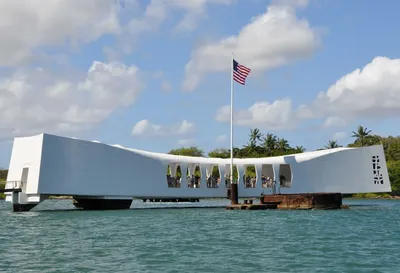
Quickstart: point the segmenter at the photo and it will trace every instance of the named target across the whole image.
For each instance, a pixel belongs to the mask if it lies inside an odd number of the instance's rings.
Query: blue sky
[[[14,137],[32,135],[45,132],[160,152],[184,146],[199,146],[207,152],[215,148],[229,148],[230,54],[234,50],[236,60],[252,69],[245,86],[235,85],[235,146],[243,146],[247,141],[250,128],[260,128],[263,133],[269,132],[289,140],[291,146],[302,145],[308,150],[320,148],[330,140],[337,140],[342,146],[351,142],[351,131],[361,124],[382,135],[399,135],[400,89],[400,60],[398,56],[400,45],[396,28],[400,23],[398,1],[373,2],[334,0],[309,1],[301,0],[263,1],[259,0],[174,0],[138,1],[134,0],[84,1],[73,0],[62,3],[40,0],[0,5],[0,37],[3,42],[0,46],[0,167],[7,168]]]

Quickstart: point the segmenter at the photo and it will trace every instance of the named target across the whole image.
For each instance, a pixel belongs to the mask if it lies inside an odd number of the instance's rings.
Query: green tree
[[[249,139],[249,143],[248,146],[252,147],[250,148],[255,148],[257,145],[257,141],[260,141],[262,137],[262,134],[258,128],[254,128],[256,129],[250,129]]]
[[[291,148],[287,140],[283,138],[279,139],[278,138],[277,147],[277,148],[280,152],[284,154],[286,152],[291,149]]]
[[[230,150],[226,149],[215,149],[211,151],[208,154],[209,157],[214,158],[230,158]]]
[[[296,146],[294,150],[295,150],[296,153],[302,153],[306,151],[306,149],[302,146]]]
[[[342,146],[338,144],[336,140],[329,140],[327,145],[323,146],[327,149],[330,149],[342,147]]]
[[[360,140],[356,139],[353,143],[348,144],[348,147],[359,147],[376,145],[383,144],[383,140],[385,139],[378,135],[369,135],[363,138],[363,145],[360,144],[362,144]]]
[[[400,195],[400,161],[389,161],[391,162],[387,162],[388,171],[392,189],[392,194],[399,195]]]
[[[386,160],[391,161],[400,161],[400,137],[394,137],[390,136],[386,138],[382,138],[382,143],[385,151],[386,159]]]
[[[351,132],[353,133],[352,137],[356,138],[355,142],[354,144],[358,143],[362,146],[365,146],[366,142],[366,138],[368,137],[371,132],[371,130],[367,130],[369,129],[365,127],[365,129],[363,126],[359,125],[357,129],[358,130]]]
[[[8,171],[9,170],[6,170],[0,169],[0,181],[3,180],[5,181],[7,179]]]
[[[269,133],[264,137],[262,139],[262,145],[265,150],[267,155],[270,156],[272,156],[277,147],[278,139],[276,135]]]
[[[5,187],[6,182],[5,184],[5,182],[7,178],[8,172],[8,170],[6,170],[0,169],[0,189],[4,189]],[[5,199],[5,195],[4,193],[0,193],[0,200],[3,199]]]
[[[169,154],[186,156],[199,157],[204,157],[204,153],[203,150],[197,147],[190,147],[186,148],[172,149],[169,153]]]

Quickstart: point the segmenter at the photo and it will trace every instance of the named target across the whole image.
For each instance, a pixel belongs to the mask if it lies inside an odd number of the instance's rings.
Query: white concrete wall
[[[27,192],[32,194],[63,195],[104,196],[139,197],[195,197],[199,198],[208,197],[226,197],[226,189],[224,184],[225,164],[229,164],[229,160],[221,159],[191,158],[184,162],[185,158],[160,155],[159,159],[155,154],[147,156],[146,152],[140,153],[130,150],[118,148],[104,144],[44,134],[30,138],[17,138],[14,145],[12,155],[8,180],[20,180],[22,169],[25,165],[30,167]],[[291,156],[259,159],[235,159],[239,172],[239,197],[258,197],[262,192],[269,193],[271,188],[262,188],[261,180],[256,184],[256,188],[245,188],[242,177],[245,165],[254,164],[259,177],[263,163],[273,165],[277,186],[279,186],[279,164],[290,164],[293,173],[292,188],[280,188],[281,193],[332,192],[350,193],[365,192],[390,192],[390,184],[382,146],[373,146],[359,149],[337,149],[333,151],[314,152]],[[173,161],[180,164],[184,173],[186,166],[193,164],[200,165],[203,180],[200,188],[188,188],[186,181],[182,180],[181,188],[169,188],[166,179],[167,164],[173,165]],[[221,169],[221,183],[219,188],[207,188],[205,181],[206,168],[212,164],[219,165]],[[381,171],[385,184],[374,184],[372,164],[372,158],[375,154],[380,156]],[[193,163],[197,159],[199,164]]]
[[[167,166],[160,161],[147,158],[128,151],[103,144],[45,135],[43,149],[42,166],[41,170],[39,192],[49,194],[86,195],[119,196],[145,195],[153,191],[159,192],[161,187],[167,190],[166,174]],[[174,172],[175,168],[170,169]]]
[[[166,173],[168,162],[145,157],[129,151],[102,144],[60,137],[45,134],[43,147],[42,166],[40,176],[39,193],[44,194],[117,196],[154,197],[226,197],[226,189],[220,188],[206,188],[206,182],[202,183],[200,188],[188,188],[186,183],[182,183],[182,188],[169,188],[167,184]],[[204,166],[201,166],[204,171]]]
[[[18,181],[22,180],[22,173],[24,168],[29,168],[29,170],[26,181],[24,181],[23,189],[25,194],[34,194],[38,192],[38,185],[41,162],[43,135],[39,135],[31,137],[15,138],[14,141],[11,155],[9,171],[8,172],[7,181]],[[11,193],[6,193],[6,201],[11,201]]]
[[[295,157],[287,157],[285,161],[292,166],[293,179],[291,188],[281,188],[281,193],[312,192],[330,192],[353,193],[380,192],[390,192],[391,190],[383,148],[381,145],[345,150],[335,153],[330,154],[297,164]],[[374,184],[374,179],[372,163],[372,156],[379,155],[381,159],[381,172],[384,180],[384,184]]]

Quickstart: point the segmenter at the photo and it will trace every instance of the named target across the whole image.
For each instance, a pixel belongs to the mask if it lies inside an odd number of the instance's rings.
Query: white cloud
[[[195,29],[198,25],[199,21],[207,16],[206,12],[207,6],[212,4],[219,5],[229,5],[233,3],[233,0],[194,0],[190,1],[184,0],[169,1],[174,3],[176,7],[183,8],[186,12],[182,19],[176,27],[177,30],[184,31],[191,31]]]
[[[201,20],[207,17],[207,8],[211,5],[230,5],[235,0],[152,0],[145,8],[141,10],[141,1],[133,0],[70,0],[66,1],[44,0],[31,0],[23,4],[18,1],[0,1],[0,61],[0,66],[11,66],[48,57],[43,48],[68,46],[75,47],[82,44],[91,42],[106,34],[117,35],[119,43],[115,47],[105,46],[104,52],[110,60],[118,60],[122,55],[131,53],[136,42],[142,40],[144,35],[158,30],[161,25],[169,19],[183,14],[175,29],[180,30],[191,31],[196,28]]]
[[[398,115],[400,114],[400,59],[392,59],[385,57],[377,57],[362,69],[357,69],[341,78],[324,93],[320,94],[312,106],[320,113],[327,115],[336,115],[344,119],[350,118],[367,117],[384,117]]]
[[[117,43],[111,47],[104,47],[103,51],[110,60],[121,60],[124,55],[131,54],[136,46],[146,37],[150,36],[157,32],[162,28],[163,24],[171,23],[176,25],[171,28],[175,31],[182,32],[182,31],[189,32],[197,28],[200,22],[207,17],[207,10],[210,5],[229,5],[237,0],[150,0],[147,5],[142,6],[144,1],[134,1],[129,7],[128,11],[123,11],[123,14],[126,14],[127,23],[122,26],[120,34],[117,39]],[[175,20],[178,16],[182,16],[176,23]]]
[[[247,110],[241,110],[235,114],[235,123],[239,125],[265,127],[278,130],[280,129],[293,128],[294,124],[308,119],[321,118],[325,118],[322,128],[343,127],[356,120],[361,118],[366,119],[371,119],[392,118],[400,115],[400,59],[392,59],[385,57],[376,57],[368,64],[361,69],[357,69],[339,79],[336,83],[329,87],[327,91],[319,93],[314,101],[307,105],[302,105],[294,109],[289,98],[285,99],[277,100],[272,103],[264,102],[257,102]],[[216,120],[223,122],[229,122],[229,106],[224,106],[219,109],[217,113]]]
[[[188,139],[182,139],[178,141],[178,145],[182,146],[186,146],[193,145],[195,143],[195,139],[190,138]]]
[[[274,3],[276,5],[286,6],[295,7],[304,7],[308,5],[309,1],[310,0],[273,0],[272,3]]]
[[[234,52],[238,61],[251,68],[253,75],[278,66],[284,65],[292,61],[311,56],[319,44],[319,38],[317,32],[309,26],[309,21],[297,19],[295,9],[287,5],[270,5],[265,13],[255,18],[247,25],[242,28],[237,36],[233,36],[227,37],[218,41],[205,44],[194,50],[191,55],[191,59],[186,66],[186,75],[183,84],[183,90],[191,91],[195,89],[204,75],[208,73],[222,72],[226,72],[230,70],[230,65],[231,52]]]
[[[342,118],[335,116],[331,116],[326,118],[322,127],[325,128],[339,127],[343,127],[346,126],[346,121]]]
[[[224,133],[223,135],[221,135],[216,138],[216,142],[223,143],[227,141],[227,137]]]
[[[337,140],[338,141],[343,139],[347,137],[347,133],[345,132],[336,132],[333,136],[333,140]]]
[[[178,30],[190,31],[196,28],[200,20],[206,16],[207,6],[210,5],[227,5],[232,4],[233,0],[160,0],[152,0],[146,7],[144,13],[141,17],[132,19],[128,24],[130,33],[135,34],[149,32],[157,30],[164,21],[168,19],[174,11],[183,11],[184,14],[182,19],[175,28]]]
[[[140,136],[140,135],[153,137],[160,136],[184,135],[189,134],[195,131],[195,125],[192,123],[185,120],[178,124],[174,124],[169,126],[163,125],[154,124],[147,120],[141,120],[135,124],[132,130],[132,135],[136,136]]]
[[[31,134],[43,132],[61,132],[81,130],[88,128],[103,120],[116,110],[122,107],[130,106],[143,88],[143,84],[140,79],[138,67],[128,66],[118,63],[105,63],[94,61],[87,74],[78,79],[65,76],[59,76],[51,72],[39,68],[35,69],[19,70],[8,77],[0,78],[0,112],[2,117],[0,121],[0,128],[6,136]],[[65,75],[70,74],[63,71]]]
[[[238,125],[252,127],[267,128],[271,130],[280,130],[293,128],[295,126],[297,117],[295,111],[292,110],[292,104],[291,100],[286,98],[286,99],[277,100],[271,103],[265,101],[257,102],[247,109],[241,110],[234,113],[234,123]],[[215,119],[220,122],[230,122],[230,106],[222,106],[217,112]]]
[[[83,1],[79,0],[60,1],[48,0],[31,0],[26,2],[14,1],[0,1],[0,27],[0,66],[10,66],[22,63],[37,57],[38,53],[38,49],[42,46],[55,46],[68,44],[74,46],[81,43],[88,43],[107,33],[117,33],[121,30],[118,20],[118,10],[114,0],[101,1],[93,0],[87,0]]]

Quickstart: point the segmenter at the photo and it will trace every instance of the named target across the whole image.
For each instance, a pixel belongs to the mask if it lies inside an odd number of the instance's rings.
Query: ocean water
[[[400,272],[400,201],[392,200],[344,200],[350,206],[350,210],[324,211],[229,211],[222,208],[182,209],[134,209],[123,211],[82,211],[74,210],[70,200],[47,200],[38,206],[34,211],[25,213],[12,213],[10,204],[0,200],[0,240],[2,248],[0,254],[0,272],[181,272],[206,272],[219,273],[252,272],[256,273],[267,272],[385,272],[391,273]],[[226,204],[227,200],[200,201],[194,205],[214,206]],[[138,202],[133,203],[133,208],[145,208],[158,205]]]

